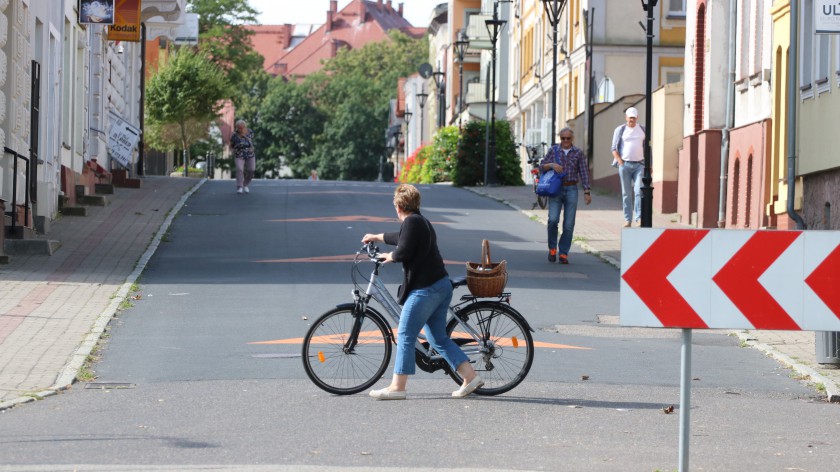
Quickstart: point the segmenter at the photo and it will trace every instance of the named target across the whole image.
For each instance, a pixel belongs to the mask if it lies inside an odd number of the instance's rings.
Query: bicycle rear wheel
[[[541,209],[545,209],[548,201],[548,197],[546,196],[539,196],[538,194],[537,199],[537,203]]]
[[[459,310],[459,316],[466,319],[478,331],[485,343],[482,347],[472,337],[461,329],[457,319],[451,319],[447,326],[447,332],[468,356],[472,365],[485,382],[484,386],[474,392],[480,395],[497,395],[511,390],[524,380],[532,365],[534,353],[534,343],[527,324],[516,311],[502,303],[493,301],[478,301]],[[464,380],[454,371],[449,374],[456,383],[461,384]]]
[[[352,308],[344,307],[331,310],[319,317],[308,330],[304,338],[302,350],[303,366],[310,380],[320,388],[332,394],[347,395],[358,393],[370,387],[380,379],[389,365],[392,348],[390,328],[380,316],[369,310],[357,318]],[[350,335],[354,332],[358,333],[352,341]]]

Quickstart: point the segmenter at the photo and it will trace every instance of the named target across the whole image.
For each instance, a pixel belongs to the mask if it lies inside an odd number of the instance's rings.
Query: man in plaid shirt
[[[572,244],[578,198],[578,182],[583,187],[585,204],[591,204],[590,184],[587,157],[580,148],[573,146],[574,131],[567,127],[560,131],[560,145],[554,144],[540,163],[541,173],[553,169],[557,174],[567,170],[559,195],[549,197],[548,228],[548,245],[549,249],[548,262],[554,262],[558,260],[562,264],[568,264],[568,253]],[[563,219],[562,232],[558,243],[558,227],[561,210],[563,211]]]

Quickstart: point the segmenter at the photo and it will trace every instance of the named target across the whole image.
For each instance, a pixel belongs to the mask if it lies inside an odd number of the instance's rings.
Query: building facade
[[[799,57],[798,86],[800,91],[798,121],[797,151],[798,163],[797,180],[801,182],[801,192],[797,189],[796,207],[807,229],[840,230],[840,157],[837,152],[840,147],[840,137],[836,131],[836,124],[840,118],[840,48],[837,35],[817,34],[813,15],[818,3],[813,0],[794,2],[799,5]]]
[[[27,0],[0,0],[0,137],[4,150],[0,165],[0,206],[4,206],[4,234],[15,239],[27,238],[36,232],[48,234],[51,221],[58,217],[61,205],[74,206],[80,194],[93,194],[97,183],[109,183],[116,172],[123,176],[142,174],[140,155],[135,148],[127,163],[115,160],[108,143],[108,134],[116,118],[139,130],[142,126],[142,90],[144,61],[140,42],[108,40],[107,26],[80,23],[77,0],[55,0],[50,2]],[[183,20],[185,0],[144,0],[134,5],[141,11],[141,21],[161,34],[174,31]]]

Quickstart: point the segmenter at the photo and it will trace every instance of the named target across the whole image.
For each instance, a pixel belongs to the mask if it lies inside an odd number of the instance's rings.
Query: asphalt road
[[[409,382],[409,402],[375,402],[363,394],[337,398],[311,385],[301,367],[299,339],[317,315],[350,298],[352,257],[364,233],[397,230],[390,184],[283,181],[256,182],[250,195],[234,195],[230,182],[209,182],[190,198],[142,275],[134,305],[115,318],[95,369],[98,379],[52,398],[0,413],[0,470],[297,470],[474,470],[673,470],[677,468],[681,334],[676,331],[618,327],[619,271],[592,256],[574,251],[568,267],[545,261],[545,227],[494,201],[448,186],[421,186],[423,212],[434,224],[451,275],[463,275],[465,261],[479,261],[481,238],[490,239],[493,260],[508,260],[512,303],[535,327],[534,340],[552,346],[538,348],[531,374],[517,389],[497,397],[454,400],[448,397],[456,385],[441,374],[420,373]],[[713,332],[694,333],[690,455],[693,470],[840,470],[840,410],[821,401],[788,371],[754,350],[740,348],[737,339]],[[394,288],[402,277],[398,266],[387,266],[383,277]],[[662,410],[671,404],[678,408],[669,415]]]

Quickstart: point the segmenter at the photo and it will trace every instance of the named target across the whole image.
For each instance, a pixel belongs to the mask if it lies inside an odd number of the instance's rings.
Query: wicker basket
[[[466,262],[467,274],[467,285],[472,295],[479,297],[495,297],[501,294],[505,287],[507,280],[506,261],[502,261],[498,263],[492,263],[490,257],[489,241],[485,239],[482,243],[482,262],[478,263]]]

